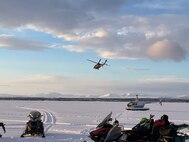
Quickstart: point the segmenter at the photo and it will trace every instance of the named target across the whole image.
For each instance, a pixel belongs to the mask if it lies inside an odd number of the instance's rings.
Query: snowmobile
[[[28,116],[30,119],[26,124],[24,132],[22,133],[20,137],[43,137],[44,139],[45,135],[44,132],[44,128],[43,123],[41,119],[42,116],[40,112],[38,111],[31,111]]]
[[[106,138],[104,142],[150,142],[150,133],[152,128],[153,118],[152,120],[153,116],[152,114],[150,117],[150,119],[144,118],[135,126],[130,130],[122,130],[124,129],[120,127],[119,124],[112,127],[108,133]]]
[[[188,136],[185,134],[178,131],[189,127],[189,125],[185,124],[177,125],[171,124],[170,126],[166,127],[161,127],[159,130],[159,134],[160,134],[158,138],[154,138],[152,135],[153,124],[154,120],[151,118],[154,116],[150,116],[150,119],[146,119],[135,126],[130,130],[121,130],[119,126],[117,125],[115,125],[110,129],[104,142],[185,142],[185,139],[188,139]]]
[[[113,123],[113,124],[108,123],[111,121],[112,121],[111,115],[112,115],[112,112],[110,112],[110,114],[109,114],[105,117],[101,123],[100,122],[96,128],[96,130],[91,131],[89,137],[95,142],[104,142],[107,136],[107,135],[114,125],[118,125],[119,123],[116,119]]]
[[[160,135],[159,140],[161,142],[185,142],[186,139],[189,139],[189,138],[188,134],[181,132],[183,129],[189,129],[189,125],[188,124],[184,124],[176,125],[172,123],[173,124],[168,125],[170,126],[165,127],[161,127],[159,131]]]
[[[1,126],[4,132],[5,133],[6,133],[5,124],[1,122],[0,121],[0,126]],[[1,137],[2,137],[1,133],[0,136]]]
[[[110,112],[110,114],[109,114],[105,117],[101,123],[100,122],[96,128],[96,130],[91,131],[89,136],[93,141],[98,142],[103,142],[105,139],[109,131],[112,127],[112,125],[108,122],[111,121],[112,121],[111,115],[112,115],[112,112]]]

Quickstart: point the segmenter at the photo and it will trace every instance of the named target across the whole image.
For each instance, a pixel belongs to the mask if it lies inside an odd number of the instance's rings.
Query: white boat
[[[137,94],[136,96],[136,100],[134,101],[129,102],[127,105],[126,110],[139,111],[145,111],[150,109],[148,108],[143,107],[145,106],[145,102],[141,101],[139,101],[138,96]]]

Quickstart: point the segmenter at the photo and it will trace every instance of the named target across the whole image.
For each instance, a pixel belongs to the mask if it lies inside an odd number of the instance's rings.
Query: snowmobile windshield
[[[36,121],[41,120],[42,115],[41,114],[39,111],[32,111],[31,113],[30,111],[29,117],[31,121]]]
[[[122,133],[121,132],[121,127],[119,127],[116,125],[112,127],[108,133],[106,138],[104,142],[107,142],[114,141],[120,137]]]
[[[102,127],[107,124],[109,124],[109,121],[112,121],[111,114],[112,116],[112,112],[110,112],[104,119],[101,123],[100,122],[96,128],[98,128]]]

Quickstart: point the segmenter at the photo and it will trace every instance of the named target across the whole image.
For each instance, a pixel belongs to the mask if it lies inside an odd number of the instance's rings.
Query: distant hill
[[[178,99],[189,99],[189,95],[179,95],[181,96],[176,96],[175,99],[177,98]]]
[[[123,94],[121,95],[108,93],[108,94],[96,96],[92,95],[84,96],[80,96],[68,94],[64,94],[53,92],[52,93],[36,94],[38,95],[28,96],[15,95],[5,94],[0,94],[0,100],[46,100],[57,101],[55,100],[62,101],[117,101],[126,102],[135,100],[136,96],[136,94]],[[161,100],[163,102],[189,102],[189,95],[182,95],[174,97],[154,97],[146,95],[147,96],[141,95],[139,95],[139,99],[143,101],[146,101],[157,102]]]
[[[105,94],[97,97],[102,98],[127,98],[131,95],[127,94],[114,94],[109,93]],[[134,96],[136,96],[135,94]]]
[[[69,98],[72,97],[70,98],[74,97],[73,98],[77,97],[77,96],[69,94],[64,94],[53,92],[49,93],[43,93],[32,96],[34,97],[38,97],[51,98]]]

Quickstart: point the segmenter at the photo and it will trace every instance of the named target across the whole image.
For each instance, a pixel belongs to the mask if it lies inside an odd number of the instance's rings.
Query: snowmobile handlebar
[[[6,133],[5,124],[1,122],[0,121],[0,126],[1,126],[4,132],[5,133]]]

